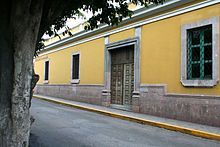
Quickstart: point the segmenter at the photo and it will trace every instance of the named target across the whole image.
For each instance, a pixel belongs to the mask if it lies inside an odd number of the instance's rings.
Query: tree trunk
[[[43,4],[43,0],[14,0],[11,6],[8,3],[8,7],[4,8],[6,5],[1,4],[2,9],[5,10],[5,13],[1,13],[0,16],[4,15],[5,24],[0,23],[0,31],[1,35],[0,42],[0,52],[1,56],[0,71],[1,84],[0,89],[1,94],[0,105],[0,147],[27,147],[29,143],[30,125],[29,102],[31,94],[31,84],[33,69],[32,70],[33,58],[35,49],[36,41],[39,29],[40,22],[42,14]]]
[[[10,116],[11,108],[11,99],[13,88],[13,51],[10,42],[11,37],[10,36],[10,31],[8,27],[9,25],[9,19],[10,12],[7,11],[10,10],[10,4],[5,2],[3,5],[0,5],[0,21],[1,19],[0,28],[0,78],[0,147],[10,146],[9,145],[8,140],[10,140],[11,136],[11,130],[10,132],[11,124],[11,114]]]

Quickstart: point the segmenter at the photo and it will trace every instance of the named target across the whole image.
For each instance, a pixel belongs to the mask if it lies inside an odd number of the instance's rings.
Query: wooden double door
[[[114,50],[111,53],[112,64],[111,65],[111,103],[114,104],[128,106],[130,106],[132,102],[132,94],[134,87],[134,51],[133,46],[127,46],[129,47],[125,47]]]

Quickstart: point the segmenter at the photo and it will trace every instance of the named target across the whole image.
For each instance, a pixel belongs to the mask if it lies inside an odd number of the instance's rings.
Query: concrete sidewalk
[[[166,129],[180,132],[196,136],[220,141],[220,128],[203,125],[187,122],[164,118],[152,116],[144,114],[142,114],[131,112],[120,110],[90,104],[66,100],[59,98],[40,95],[35,95],[32,97],[55,103],[60,104],[71,107],[84,110],[93,112],[109,116],[126,120],[143,124],[150,125],[163,128]]]

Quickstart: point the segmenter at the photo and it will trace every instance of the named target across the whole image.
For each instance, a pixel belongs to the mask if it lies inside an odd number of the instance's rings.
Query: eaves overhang
[[[166,11],[179,6],[195,1],[196,0],[170,0],[161,5],[156,5],[150,6],[147,8],[142,8],[138,10],[135,11],[131,18],[130,17],[124,18],[124,19],[118,26],[114,27],[106,25],[100,25],[99,28],[98,28],[94,30],[86,31],[85,30],[75,34],[72,36],[58,41],[48,45],[39,53],[39,57],[40,56],[47,54],[46,52],[51,52],[49,51],[53,50],[57,48],[61,48],[58,50],[64,49],[62,46],[66,44],[81,40],[82,39],[92,36],[96,35],[98,36],[94,37],[95,38],[99,38],[105,36],[111,35],[111,34],[135,27],[141,26],[147,22],[143,21],[136,22],[136,20],[140,20],[142,18],[154,15],[161,12]],[[208,0],[201,2],[192,6],[188,6],[188,10],[185,11],[190,11],[192,7],[198,7],[198,8],[202,5],[204,6],[209,4],[209,5],[213,4],[220,3],[220,0]],[[111,30],[117,27],[118,28],[122,27],[123,26],[127,24],[131,24],[129,26],[124,29],[121,29],[117,31]],[[162,16],[163,17],[165,18],[166,17]],[[69,46],[68,46],[66,47],[71,47]],[[104,34],[102,33],[105,32]],[[101,34],[99,35],[96,34]]]

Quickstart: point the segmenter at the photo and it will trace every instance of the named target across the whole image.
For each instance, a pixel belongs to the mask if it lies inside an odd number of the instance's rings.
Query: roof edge
[[[173,0],[175,1],[170,1],[170,3],[165,5],[160,5],[160,8],[155,8],[154,6],[152,11],[152,9],[149,11],[144,11],[146,12],[139,15],[137,15],[129,20],[127,19],[122,22],[118,27],[118,28],[98,35],[96,34],[106,31],[111,28],[111,27],[107,25],[103,25],[99,28],[95,30],[91,31],[86,31],[80,32],[71,37],[58,41],[45,47],[45,49],[40,52],[38,56],[43,56],[43,55],[70,47],[84,42],[93,40],[102,37],[108,36],[112,34],[126,30],[132,28],[137,27],[153,22],[163,19],[167,18],[194,10],[198,9],[215,4],[220,3],[220,1],[216,0],[209,0],[198,3],[179,9],[169,12],[144,20],[137,22],[134,23],[128,26],[119,27],[125,23],[130,23],[128,22],[133,21],[136,19],[150,15],[176,7],[194,1],[192,0],[183,0],[185,1],[177,0]],[[69,43],[71,42],[75,42],[68,45],[63,46],[61,45]],[[93,37],[88,38],[86,37],[91,36]],[[83,38],[85,39],[81,40],[79,40]]]
[[[192,0],[183,0],[185,1],[179,0],[169,0],[163,4],[159,5],[156,5],[150,6],[147,8],[141,8],[140,10],[136,10],[132,16],[131,18],[127,17],[123,19],[123,21],[116,27],[119,27],[127,23],[134,21],[135,19],[139,19],[139,18],[148,16],[165,10],[176,7],[177,6],[188,3],[194,1]],[[92,36],[92,35],[102,31],[105,31],[105,29],[110,29],[113,27],[105,24],[103,24],[99,26],[100,27],[94,30],[86,31],[85,30],[77,33],[70,37],[65,38],[53,43],[46,46],[44,50],[46,50],[53,47],[66,43],[80,37]]]

